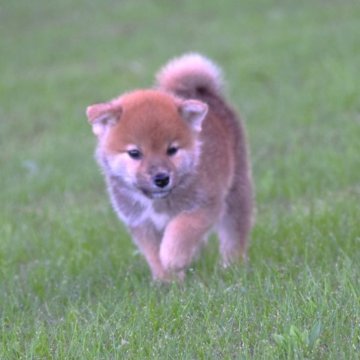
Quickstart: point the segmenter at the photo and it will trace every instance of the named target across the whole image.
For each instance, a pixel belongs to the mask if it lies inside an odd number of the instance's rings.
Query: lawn
[[[0,11],[0,359],[360,359],[360,6],[358,0],[278,0],[168,1],[162,0],[106,1],[71,1],[1,1]],[[102,177],[93,158],[95,142],[85,116],[86,105],[106,100],[129,89],[152,86],[154,73],[170,58],[190,50],[196,50],[212,58],[223,67],[227,80],[225,93],[242,115],[248,130],[256,191],[257,219],[252,236],[248,265],[222,270],[218,265],[217,243],[214,236],[198,262],[190,269],[184,285],[159,286],[151,283],[148,268],[109,206]]]

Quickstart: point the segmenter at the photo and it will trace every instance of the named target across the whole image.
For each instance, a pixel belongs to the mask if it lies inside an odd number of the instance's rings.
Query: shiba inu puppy
[[[218,231],[221,256],[225,267],[236,260],[246,258],[248,239],[252,221],[252,182],[246,142],[243,126],[232,109],[226,104],[221,94],[222,77],[220,69],[208,59],[198,54],[191,53],[170,61],[157,75],[157,83],[155,89],[137,90],[122,95],[108,102],[92,105],[87,108],[87,117],[98,140],[96,158],[104,174],[113,208],[132,234],[133,240],[147,260],[154,279],[165,281],[184,277],[185,271],[191,263],[209,232],[214,229]]]

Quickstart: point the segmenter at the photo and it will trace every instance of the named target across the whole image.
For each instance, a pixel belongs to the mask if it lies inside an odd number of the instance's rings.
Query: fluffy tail
[[[157,86],[161,89],[183,96],[188,97],[209,93],[214,94],[219,94],[222,87],[222,72],[220,68],[209,59],[197,53],[190,53],[169,61],[158,73],[156,77]]]

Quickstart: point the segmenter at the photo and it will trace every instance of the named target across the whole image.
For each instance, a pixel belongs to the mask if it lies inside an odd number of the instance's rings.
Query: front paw
[[[171,244],[162,244],[160,251],[160,259],[163,267],[166,272],[171,274],[183,272],[189,265],[191,261],[192,256],[182,249],[178,249],[173,246],[168,246]]]

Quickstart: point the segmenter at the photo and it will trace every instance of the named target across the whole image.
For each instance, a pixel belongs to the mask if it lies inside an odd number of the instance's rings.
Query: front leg
[[[162,234],[157,231],[155,227],[152,224],[148,223],[133,227],[130,230],[134,241],[138,248],[145,258],[150,268],[154,280],[166,280],[167,276],[165,271],[160,260],[159,254],[161,238]]]
[[[185,212],[180,214],[169,223],[166,227],[160,248],[160,259],[164,270],[170,274],[183,274],[185,269],[188,267],[200,248],[203,239],[212,226],[216,215],[214,209],[199,209],[192,212]]]

